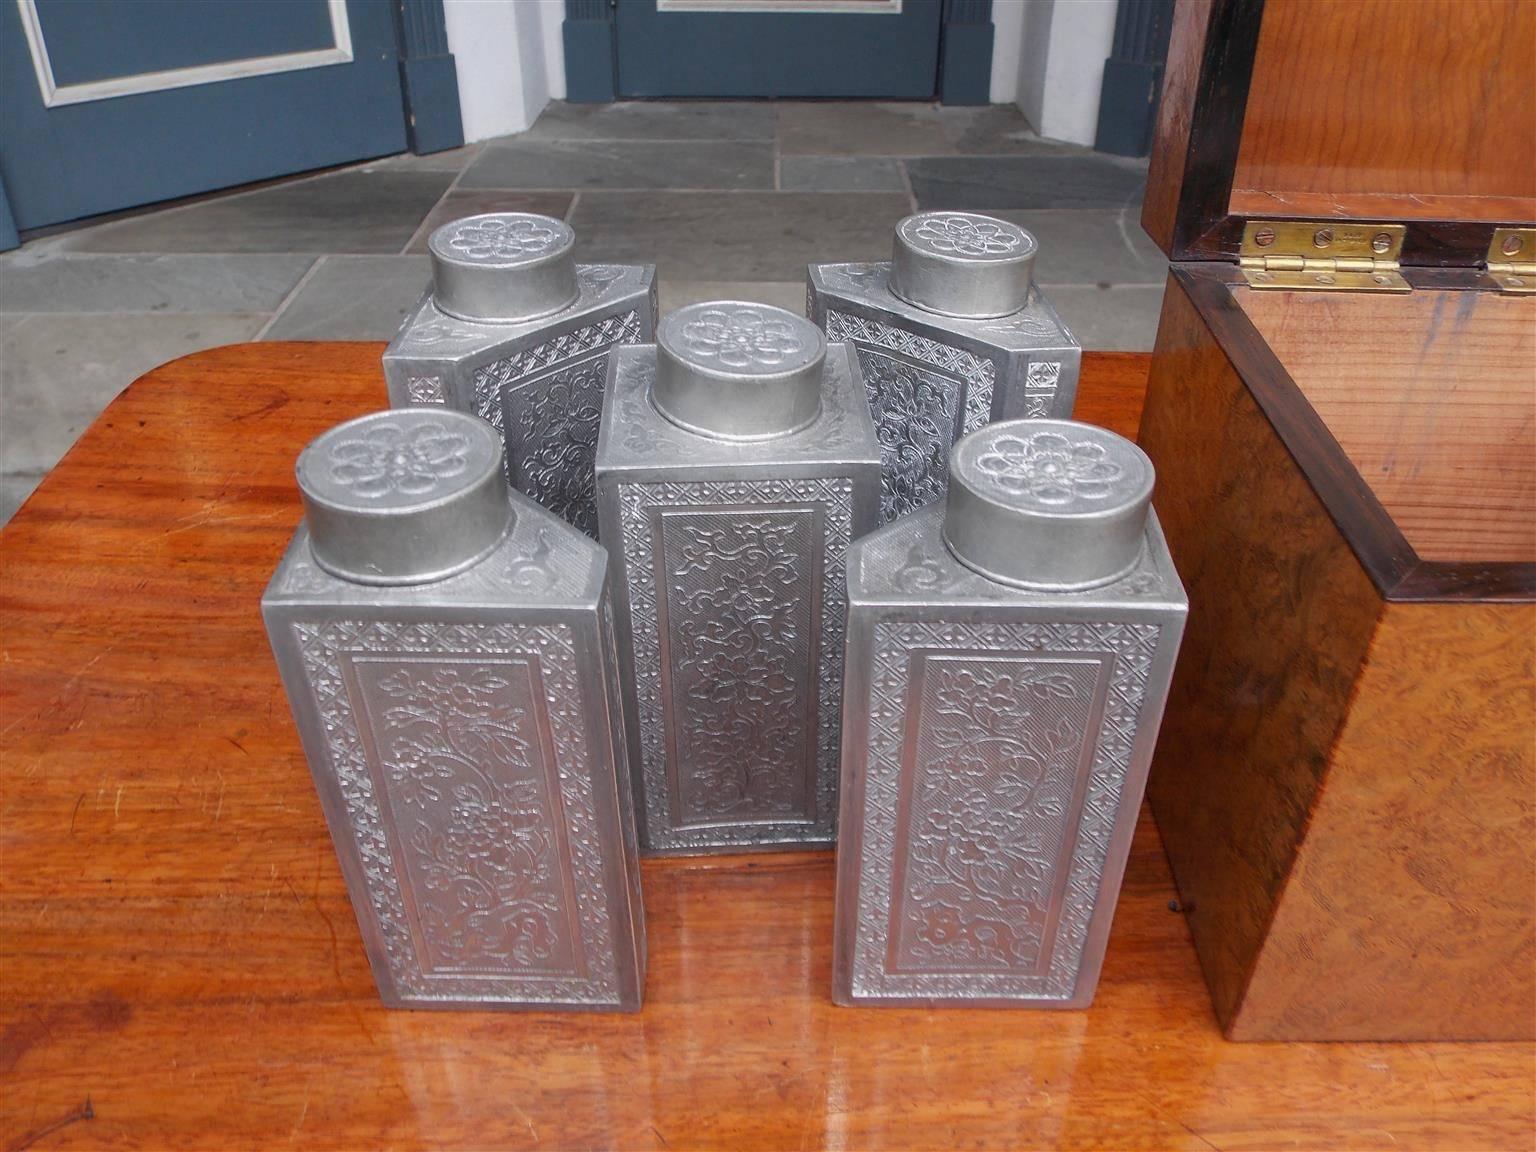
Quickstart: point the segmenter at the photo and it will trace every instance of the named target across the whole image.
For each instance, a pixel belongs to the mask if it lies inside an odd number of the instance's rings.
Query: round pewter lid
[[[1022,419],[989,424],[959,439],[952,452],[944,528],[945,543],[960,562],[992,580],[1022,588],[1067,591],[1107,584],[1127,574],[1138,563],[1155,475],[1151,461],[1134,443],[1104,429],[1074,421]]]
[[[314,559],[321,568],[341,579],[374,586],[433,582],[464,571],[494,549],[512,523],[513,514],[502,469],[500,438],[489,425],[470,415],[438,408],[408,408],[369,414],[334,427],[313,440],[300,455],[295,467]]]
[[[668,314],[657,327],[657,369],[652,403],[672,423],[706,437],[734,440],[760,440],[788,434],[809,426],[819,416],[826,339],[815,325],[785,309],[735,300],[690,305]]]
[[[463,320],[497,323],[525,322],[558,312],[576,302],[579,292],[573,253],[575,240],[574,230],[560,220],[532,213],[506,212],[475,215],[448,222],[435,230],[427,240],[433,272],[434,304],[443,312]]]
[[[908,216],[896,225],[890,286],[896,297],[928,311],[959,318],[985,318],[1002,316],[1021,310],[1027,302],[1038,243],[1029,232],[1009,222],[973,213],[935,211]]]

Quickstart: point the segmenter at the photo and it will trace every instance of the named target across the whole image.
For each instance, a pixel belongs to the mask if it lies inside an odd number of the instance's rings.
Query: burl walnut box
[[[1530,1039],[1536,1032],[1536,303],[1536,133],[1530,46],[1536,42],[1536,5],[1516,0],[1180,0],[1142,223],[1173,260],[1139,441],[1158,467],[1157,506],[1192,608],[1148,791],[1219,1020],[1239,1040]]]

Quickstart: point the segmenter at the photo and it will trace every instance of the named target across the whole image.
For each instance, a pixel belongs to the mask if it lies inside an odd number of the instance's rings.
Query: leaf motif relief
[[[832,837],[839,763],[843,640],[845,618],[844,563],[852,526],[853,483],[847,477],[622,483],[617,492],[621,539],[609,545],[619,549],[629,593],[640,760],[647,835],[652,847],[699,848],[811,841],[823,843]],[[698,757],[683,759],[678,736],[691,731]],[[705,541],[734,559],[717,568]],[[713,661],[709,678],[697,676],[700,655]],[[735,809],[724,821],[709,816],[716,805]],[[683,719],[691,709],[710,716],[702,725]],[[753,525],[737,533],[730,526],[739,518]],[[749,560],[761,583],[741,569]],[[774,611],[761,602],[772,591]]]
[[[1081,688],[1071,675],[1047,664],[1022,664],[1003,674],[981,663],[968,667],[940,666],[931,687],[927,762],[922,793],[915,799],[906,909],[910,961],[915,964],[971,969],[1033,967],[1040,958],[1060,837],[1059,824],[1083,737],[1070,714],[1052,719],[1037,710],[1042,701],[1075,701]]]
[[[804,702],[797,699],[801,686],[787,673],[806,643],[802,631],[784,605],[803,583],[803,561],[796,544],[799,523],[734,517],[729,520],[678,523],[672,551],[673,602],[678,619],[672,676],[683,684],[681,756],[692,784],[686,793],[696,816],[717,817],[794,813],[798,800],[794,750],[804,744]]]
[[[604,354],[544,377],[536,386],[519,390],[516,400],[518,429],[516,470],[520,489],[569,523],[594,537],[597,531],[594,466],[607,364]]]
[[[591,536],[596,536],[596,511],[592,493],[595,449],[607,367],[607,348],[613,344],[632,343],[640,338],[639,312],[630,310],[556,336],[517,354],[492,361],[474,370],[475,413],[507,436],[507,472],[514,485]]]
[[[947,482],[949,451],[953,438],[960,383],[877,353],[867,353],[863,358],[864,376],[881,451],[882,465],[881,519],[884,523],[943,496]]]
[[[1013,998],[1070,999],[1077,985],[1135,743],[1137,725],[1161,631],[1158,624],[1115,622],[891,621],[878,624],[873,638],[865,796],[859,819],[857,930],[852,966],[854,994],[866,997]]]
[[[947,487],[949,450],[957,436],[983,425],[991,416],[996,367],[990,359],[879,321],[829,309],[826,315],[827,339],[849,341],[856,344],[882,452],[881,523],[938,499]]]
[[[495,669],[470,663],[401,664],[375,680],[381,706],[376,737],[394,801],[396,826],[411,850],[409,869],[416,880],[415,899],[427,952],[458,969],[511,972],[549,967],[569,952],[557,848],[551,836],[552,818],[533,760],[532,721],[525,706],[517,702],[514,681]]]

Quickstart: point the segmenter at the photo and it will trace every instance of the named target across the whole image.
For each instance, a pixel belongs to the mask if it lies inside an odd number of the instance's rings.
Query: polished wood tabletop
[[[1531,1149],[1534,1048],[1515,1044],[1234,1045],[1220,1038],[1154,827],[1142,817],[1094,1006],[1079,1012],[835,1008],[829,1000],[833,869],[830,853],[647,861],[643,868],[650,957],[644,1012],[634,1016],[385,1011],[379,1004],[325,825],[260,623],[258,597],[301,513],[291,465],[302,444],[333,423],[386,404],[377,344],[243,344],[186,357],[142,377],[107,409],[0,536],[0,932],[0,1145],[6,1148],[782,1148]],[[1134,435],[1147,367],[1144,355],[1086,355],[1078,415]]]

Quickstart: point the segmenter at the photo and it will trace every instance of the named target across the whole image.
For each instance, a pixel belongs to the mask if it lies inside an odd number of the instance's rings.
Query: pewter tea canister
[[[1083,1008],[1093,995],[1187,610],[1187,601],[1150,504],[1154,468],[1137,446],[1102,429],[1066,421],[1017,420],[992,424],[961,439],[953,450],[947,499],[899,519],[854,544],[849,557],[848,669],[834,948],[834,999],[841,1004],[958,1003]]]
[[[477,215],[450,222],[434,231],[427,242],[433,271],[433,285],[410,313],[383,358],[391,406],[438,404],[477,415],[503,432],[507,472],[513,485],[591,536],[597,532],[591,473],[610,347],[653,338],[656,284],[652,265],[578,265],[573,261],[574,232],[560,220],[528,213],[510,212]]]
[[[605,553],[590,540],[507,488],[495,430],[468,414],[421,408],[378,413],[342,424],[313,441],[298,459],[297,475],[306,515],[262,600],[266,624],[382,998],[392,1006],[637,1010],[641,999],[645,954],[633,802],[624,742]]]
[[[595,468],[602,530],[617,563],[620,645],[634,678],[625,685],[632,761],[639,769],[642,844],[650,852],[694,853],[831,843],[835,829],[845,608],[844,561],[849,542],[874,526],[878,500],[879,451],[854,356],[846,344],[830,344],[810,322],[781,309],[736,301],[688,306],[662,319],[656,345],[615,350]]]
[[[907,217],[896,226],[891,263],[821,264],[809,267],[807,314],[834,340],[850,341],[857,349],[883,453],[882,523],[944,496],[950,449],[956,438],[995,420],[1019,417],[1066,418],[1072,414],[1082,350],[1031,277],[1038,245],[1032,234],[1009,222],[963,212],[926,212]]]

